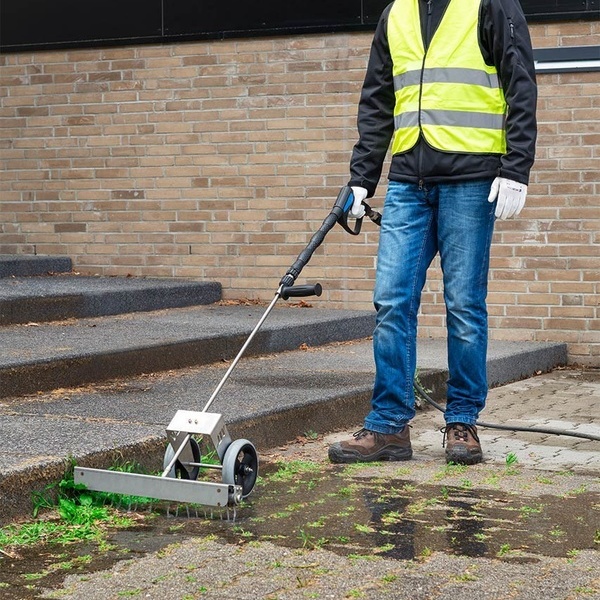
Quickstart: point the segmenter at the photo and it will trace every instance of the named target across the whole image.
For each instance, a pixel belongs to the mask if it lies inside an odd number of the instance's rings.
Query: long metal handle
[[[175,452],[171,460],[160,476],[164,478],[167,477],[169,472],[170,472],[178,458],[189,441],[192,436],[189,432],[184,439]]]
[[[321,296],[321,286],[300,286],[296,288],[292,287],[303,268],[323,241],[327,233],[339,222],[349,232],[354,235],[358,235],[362,219],[358,220],[353,231],[347,225],[347,214],[352,206],[353,196],[351,188],[345,185],[341,190],[330,213],[324,220],[320,227],[313,235],[308,244],[299,255],[294,263],[282,278],[278,289],[272,301],[235,358],[211,396],[202,411],[206,413],[263,323],[280,297],[286,299],[291,296],[301,296],[314,295]],[[372,212],[369,206],[365,207]]]
[[[243,355],[245,351],[264,322],[272,310],[281,295],[284,286],[281,284],[272,301],[244,344],[234,359],[220,382],[212,394],[202,411],[203,412],[207,412],[209,408],[224,385],[235,367]]]

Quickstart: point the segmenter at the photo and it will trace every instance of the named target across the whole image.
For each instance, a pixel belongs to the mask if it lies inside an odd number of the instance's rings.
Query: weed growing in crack
[[[83,485],[73,483],[73,463],[60,482],[47,486],[44,491],[34,496],[34,515],[35,520],[13,525],[9,525],[0,529],[0,548],[41,543],[64,544],[86,540],[93,540],[100,543],[108,526],[121,528],[133,526],[135,520],[131,517],[121,515],[109,506],[105,506],[106,498],[100,493],[88,492]],[[45,518],[38,518],[42,510],[50,512]]]
[[[505,466],[505,475],[515,475],[518,473],[518,469],[516,468],[518,464],[518,458],[516,454],[510,451],[506,456],[505,461],[506,465]]]
[[[322,466],[317,463],[309,461],[295,460],[296,461],[282,462],[277,463],[277,472],[263,476],[265,481],[271,481],[284,482],[295,481],[301,475],[308,473],[320,473],[322,470]]]

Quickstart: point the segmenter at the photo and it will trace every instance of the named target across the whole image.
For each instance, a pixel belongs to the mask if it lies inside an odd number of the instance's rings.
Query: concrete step
[[[165,444],[165,428],[178,409],[202,410],[231,363],[266,311],[266,305],[213,301],[221,286],[120,278],[83,278],[70,274],[47,277],[27,277],[11,275],[0,281],[0,364],[0,452],[0,521],[31,510],[31,492],[61,478],[72,456],[78,464],[106,467],[116,460],[137,460],[152,470],[161,465]],[[327,310],[280,302],[271,312],[209,410],[223,414],[233,438],[247,437],[259,448],[272,447],[310,431],[325,432],[358,424],[368,409],[374,374],[371,340],[375,321],[373,311]],[[566,344],[493,342],[489,345],[488,374],[490,386],[516,381],[567,363]],[[418,361],[420,381],[439,402],[444,398],[447,369],[444,340],[419,340]],[[192,304],[173,308],[174,301]],[[202,297],[213,303],[199,304]]]
[[[15,396],[116,378],[229,360],[237,354],[265,311],[266,306],[210,305],[56,322],[0,327],[0,397]],[[295,349],[303,345],[311,347],[329,343],[363,338],[372,334],[374,323],[373,311],[349,311],[306,308],[280,303],[272,311],[246,351],[246,355],[259,355]]]
[[[12,255],[0,254],[0,278],[45,275],[52,273],[69,273],[72,269],[72,262],[69,257],[61,256]]]
[[[80,276],[73,273],[53,276],[15,277],[0,279],[0,325],[8,325],[35,322],[35,323],[111,315],[133,312],[156,310],[214,303],[221,299],[221,285],[216,282],[202,282],[160,279]]]
[[[6,398],[0,403],[0,495],[0,521],[31,511],[31,493],[62,477],[72,457],[78,465],[106,468],[118,461],[137,461],[153,472],[161,468],[165,449],[165,429],[177,410],[201,411],[226,372],[228,362],[218,362],[201,366],[37,394],[28,397]],[[312,431],[322,434],[344,428],[359,426],[369,408],[373,382],[374,366],[371,340],[358,340],[317,347],[306,347],[282,353],[242,358],[208,411],[222,414],[233,439],[246,438],[254,443],[259,453]],[[488,378],[491,387],[528,377],[566,363],[566,344],[551,343],[490,341],[488,352]],[[284,340],[311,340],[307,332],[323,329],[334,331],[345,323],[356,333],[358,320],[325,320],[320,311],[282,308],[274,317],[275,328],[266,331],[272,347],[280,348]],[[445,340],[420,339],[418,349],[419,378],[423,386],[431,390],[433,398],[443,403],[447,373]],[[235,328],[241,334],[242,322],[248,320],[250,309],[244,307]],[[40,328],[31,328],[41,341]]]

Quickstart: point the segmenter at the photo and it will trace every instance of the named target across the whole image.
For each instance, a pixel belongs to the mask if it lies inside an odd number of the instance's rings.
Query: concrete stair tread
[[[82,276],[71,274],[52,276],[0,278],[0,325],[33,322],[39,322],[117,314],[213,303],[221,299],[221,285],[216,282],[136,278]]]
[[[65,256],[48,256],[26,255],[0,254],[0,278],[19,276],[26,276],[45,275],[49,273],[63,273],[72,271],[72,262],[70,258]]]
[[[235,423],[281,411],[288,407],[324,402],[336,397],[372,390],[375,367],[371,339],[358,339],[258,356],[250,356],[240,359],[209,411],[227,414],[228,422]],[[102,382],[30,396],[23,399],[5,399],[0,407],[0,414],[68,415],[75,418],[117,422],[166,426],[177,409],[201,411],[224,375],[231,361],[220,362]],[[537,371],[547,371],[561,364],[566,347],[563,343],[538,342],[489,341],[487,368],[490,388],[531,376]],[[446,343],[444,339],[425,338],[418,341],[418,371],[425,387],[432,384],[431,375],[438,374],[447,375]],[[439,397],[439,390],[434,390],[431,395]],[[117,400],[126,397],[126,403]]]
[[[201,306],[32,325],[16,325],[0,328],[0,397],[8,396],[101,380],[213,362],[234,357],[263,315],[266,307],[253,305],[209,305]],[[268,353],[294,349],[304,344],[310,346],[371,336],[374,325],[373,311],[350,311],[292,307],[282,304],[275,307],[256,335],[246,354]]]
[[[89,293],[110,293],[123,291],[144,290],[154,288],[167,290],[212,285],[212,282],[207,282],[171,279],[86,276],[69,273],[49,276],[23,277],[12,277],[0,282],[0,302],[7,299],[33,297],[49,295],[65,295]]]
[[[221,305],[217,304],[83,319],[74,319],[56,323],[34,323],[0,328],[0,366],[13,366],[29,362],[76,356],[89,356],[106,352],[157,346],[166,346],[177,342],[203,339],[212,341],[224,338],[242,338],[250,334],[265,310],[266,306],[250,305]],[[323,340],[328,342],[325,327],[335,326],[339,334],[344,332],[339,328],[345,321],[348,325],[346,331],[349,336],[343,335],[341,339],[352,339],[351,321],[355,319],[375,321],[371,311],[362,311],[304,308],[293,308],[283,306],[274,308],[259,331],[269,332],[286,331],[293,327],[306,327],[306,343],[319,344],[319,332],[310,332],[310,325],[322,325]],[[273,351],[267,347],[266,352]]]

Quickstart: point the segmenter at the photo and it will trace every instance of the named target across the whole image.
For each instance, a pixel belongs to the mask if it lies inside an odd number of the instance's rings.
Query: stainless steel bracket
[[[187,444],[188,438],[186,434],[191,435],[209,436],[220,460],[222,462],[226,449],[230,445],[232,440],[228,432],[223,418],[221,414],[196,411],[178,410],[166,429],[167,436],[176,454],[181,444]],[[191,462],[194,458],[190,458],[187,462]]]

